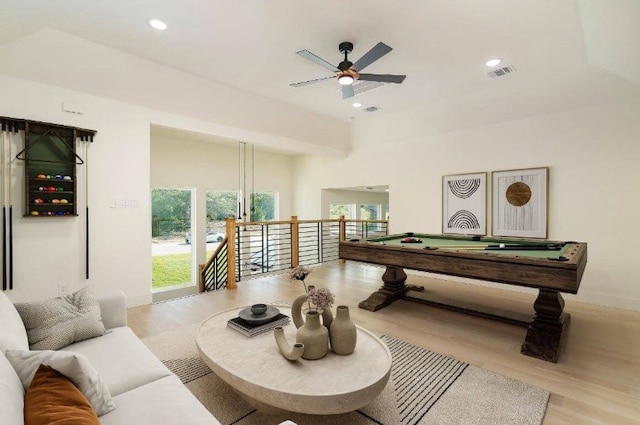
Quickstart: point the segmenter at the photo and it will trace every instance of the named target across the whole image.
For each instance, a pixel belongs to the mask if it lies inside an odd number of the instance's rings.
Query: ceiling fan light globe
[[[348,75],[343,75],[338,78],[339,85],[349,85],[353,84],[354,80],[354,79],[352,76]]]

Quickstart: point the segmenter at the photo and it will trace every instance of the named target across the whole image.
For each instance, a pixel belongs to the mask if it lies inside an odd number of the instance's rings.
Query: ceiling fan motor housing
[[[343,53],[345,57],[345,60],[341,62],[338,66],[338,69],[343,72],[347,71],[348,70],[352,67],[353,63],[348,60],[347,56],[353,49],[353,43],[349,42],[343,42],[339,44],[339,51]]]

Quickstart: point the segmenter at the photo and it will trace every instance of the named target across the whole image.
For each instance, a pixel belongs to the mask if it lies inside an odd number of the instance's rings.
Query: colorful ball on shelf
[[[62,187],[57,187],[57,191],[64,191],[64,188]]]
[[[67,204],[68,202],[68,200],[66,199],[60,199],[59,203],[60,202],[62,204]]]
[[[65,175],[63,178],[63,180],[71,180],[71,176]]]
[[[40,191],[47,191],[47,188],[46,187],[42,187],[42,186],[37,189]]]
[[[36,178],[41,179],[45,179],[46,177],[46,175],[42,174],[38,174],[36,177]]]
[[[64,215],[64,212],[62,211],[58,211],[57,210],[56,215],[60,216]]]
[[[64,177],[60,174],[56,174],[55,177],[55,179],[60,180],[64,179],[62,178]]]
[[[34,203],[38,204],[42,204],[43,203],[43,199],[39,198],[36,198],[34,201]]]
[[[52,198],[51,203],[56,204],[60,203],[60,200],[58,199],[53,199]]]
[[[37,211],[31,211],[30,215],[31,214],[33,216],[39,216],[39,212]]]
[[[56,191],[56,188],[52,186],[50,186],[46,189],[48,189],[48,191]]]

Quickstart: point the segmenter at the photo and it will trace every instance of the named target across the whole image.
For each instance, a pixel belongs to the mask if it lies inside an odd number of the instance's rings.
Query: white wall
[[[310,215],[322,205],[317,192],[326,187],[390,184],[390,232],[395,233],[410,231],[441,233],[441,179],[443,175],[472,172],[549,166],[549,239],[576,240],[588,243],[589,259],[579,292],[575,299],[587,302],[640,310],[640,265],[633,242],[640,238],[640,230],[635,218],[640,207],[637,184],[640,180],[640,99],[622,102],[439,134],[429,128],[430,122],[417,111],[360,122],[354,125],[352,151],[346,159],[335,160],[314,156],[306,156],[294,162],[296,211],[301,216]],[[398,129],[411,136],[397,140]]]
[[[23,118],[96,130],[95,142],[90,146],[87,164],[78,167],[77,174],[79,178],[78,217],[23,217],[24,187],[24,170],[22,161],[14,160],[12,200],[14,207],[14,275],[15,289],[6,293],[13,301],[20,301],[45,298],[58,295],[58,284],[66,283],[70,292],[87,283],[94,284],[97,290],[120,289],[126,293],[132,305],[150,301],[149,123],[152,112],[134,106],[21,80],[0,76],[0,115],[16,118]],[[87,205],[84,195],[85,167],[88,167],[90,228],[90,279],[85,281],[85,209]],[[86,115],[78,115],[62,112],[61,105],[63,101],[86,105]],[[110,208],[110,201],[132,200],[137,202],[137,208]],[[85,156],[81,147],[80,156]]]
[[[237,191],[239,171],[237,146],[233,146],[181,139],[152,134],[151,143],[151,187],[175,187],[195,189],[197,206],[195,217],[196,235],[206,233],[206,211],[205,198],[206,192],[211,190],[230,191]],[[250,193],[252,189],[252,167],[255,173],[254,186],[256,192],[277,192],[279,197],[278,207],[279,219],[289,219],[292,211],[292,174],[291,156],[265,151],[255,147],[254,163],[251,167],[251,146],[247,145],[247,185],[246,190]],[[204,244],[202,242],[202,249],[198,249],[197,265],[206,262]]]
[[[64,283],[71,292],[86,284],[94,285],[97,291],[124,290],[129,306],[151,302],[151,290],[150,131],[152,124],[177,128],[194,129],[208,135],[225,125],[141,107],[109,99],[52,86],[0,75],[0,116],[33,120],[97,130],[95,141],[90,147],[88,165],[90,228],[90,278],[85,280],[85,233],[84,166],[80,166],[77,173],[79,177],[78,217],[50,218],[22,217],[24,173],[21,161],[14,161],[12,185],[12,203],[14,207],[14,289],[5,293],[15,302],[53,297],[59,295],[59,284]],[[275,177],[256,181],[256,189],[281,191],[282,214],[291,215],[290,160],[278,155],[258,151],[255,171]],[[62,102],[82,105],[83,115],[62,112]],[[236,171],[231,169],[228,188],[236,188]],[[219,178],[224,171],[213,169],[208,177]],[[282,137],[265,131],[264,138],[273,140]],[[122,201],[133,201],[135,208],[122,206]],[[228,134],[243,132],[227,125]],[[13,154],[23,148],[16,139]],[[253,131],[252,136],[260,140],[260,133]],[[200,159],[203,164],[207,158],[203,154]],[[224,157],[231,157],[231,152],[225,152]]]

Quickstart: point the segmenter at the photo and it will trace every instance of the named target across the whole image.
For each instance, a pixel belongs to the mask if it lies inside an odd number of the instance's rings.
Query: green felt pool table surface
[[[444,235],[435,235],[414,233],[412,237],[421,241],[418,243],[403,243],[402,241],[407,238],[407,234],[394,235],[367,240],[370,242],[379,242],[386,245],[397,245],[409,249],[456,249],[458,246],[460,251],[468,250],[480,254],[491,254],[513,256],[521,256],[537,258],[544,258],[559,259],[565,252],[569,246],[566,242],[546,241],[537,241],[501,238],[487,238],[483,237],[479,240],[475,240],[471,237]],[[488,245],[498,245],[505,244],[510,249],[501,249],[498,247],[488,250],[478,250],[473,248],[481,248]],[[540,250],[529,248],[525,250],[520,250],[510,247],[522,244],[530,246],[540,245]],[[551,245],[560,249],[545,249]]]

